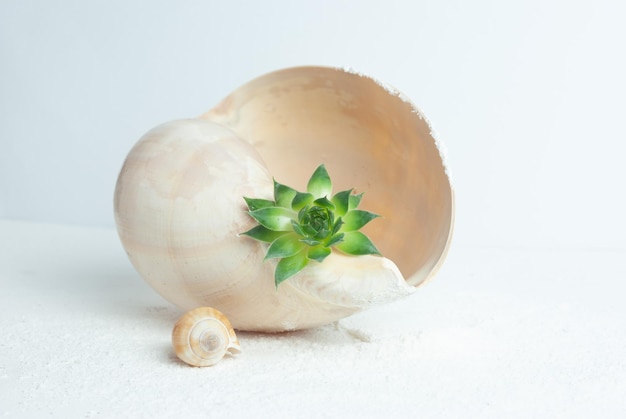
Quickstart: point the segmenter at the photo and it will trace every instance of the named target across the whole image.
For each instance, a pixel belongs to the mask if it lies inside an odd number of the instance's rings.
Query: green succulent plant
[[[379,251],[367,236],[358,230],[375,218],[380,216],[371,212],[357,209],[364,194],[352,194],[353,189],[342,191],[332,195],[332,182],[323,163],[316,169],[308,182],[306,192],[300,192],[290,187],[274,181],[274,200],[244,197],[250,214],[259,224],[243,234],[252,238],[269,244],[265,259],[280,258],[274,273],[276,288],[281,283],[303,269],[311,260],[322,262],[335,249],[347,255],[380,255]]]

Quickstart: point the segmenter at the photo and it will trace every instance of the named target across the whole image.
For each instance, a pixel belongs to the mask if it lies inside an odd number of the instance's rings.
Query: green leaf
[[[315,246],[321,244],[321,242],[322,241],[311,238],[306,237],[301,239],[300,240],[300,241],[310,246]]]
[[[344,224],[342,230],[347,232],[359,230],[361,228],[373,219],[379,217],[379,215],[368,211],[360,210],[350,210],[343,218]]]
[[[342,219],[342,217],[338,217],[338,218],[335,222],[332,229],[331,234],[332,235],[336,234],[341,228],[341,227],[344,223]]]
[[[288,233],[281,236],[272,242],[267,251],[265,259],[276,258],[283,258],[292,256],[301,251],[307,246],[300,241],[298,236],[293,233]]]
[[[339,243],[344,240],[343,239],[345,234],[344,233],[340,233],[331,237],[326,244],[327,247],[330,247],[335,245]]]
[[[275,280],[275,286],[278,287],[280,283],[284,281],[297,273],[305,267],[308,263],[307,253],[306,251],[302,251],[292,256],[282,259],[278,263],[274,274]]]
[[[330,210],[333,211],[335,210],[335,207],[333,203],[326,197],[316,199],[313,203],[313,204]]]
[[[242,234],[263,242],[271,243],[279,237],[287,233],[286,232],[280,231],[276,231],[270,230],[265,227],[261,225],[258,225],[253,228],[243,233]]]
[[[359,194],[354,194],[349,196],[349,203],[348,210],[352,210],[356,209],[359,205],[363,196],[363,193]]]
[[[269,200],[263,199],[250,198],[244,197],[244,201],[245,200],[249,210],[252,211],[262,208],[277,206],[274,202]]]
[[[332,250],[327,247],[321,246],[316,246],[308,249],[307,256],[310,259],[318,261],[316,262],[322,262],[329,254],[330,256],[331,251]]]
[[[288,186],[279,183],[274,180],[274,196],[277,207],[291,208],[292,201],[298,192],[294,189]]]
[[[318,198],[330,195],[332,190],[332,182],[325,167],[322,163],[321,165],[317,167],[315,171],[311,177],[307,185],[307,192],[313,195]]]
[[[312,237],[316,235],[318,232],[311,226],[309,224],[301,226],[305,234],[303,235]]]
[[[291,203],[291,207],[294,211],[298,211],[300,210],[312,202],[314,199],[313,195],[309,193],[297,192]]]
[[[352,189],[339,192],[332,197],[331,201],[335,205],[336,215],[341,216],[345,215],[349,208],[349,203]]]
[[[322,240],[326,238],[330,235],[330,231],[326,229],[319,229],[313,237],[315,239]]]
[[[346,232],[344,236],[344,241],[334,246],[339,250],[350,255],[368,255],[366,254],[382,255],[367,236],[360,232],[356,231],[352,231],[350,232]]]
[[[295,220],[291,220],[291,224],[294,231],[295,232],[301,236],[305,236],[306,235],[302,228]]]
[[[267,207],[248,212],[249,214],[262,225],[267,228],[274,231],[291,231],[291,221],[295,215],[292,211],[286,208],[276,207]]]

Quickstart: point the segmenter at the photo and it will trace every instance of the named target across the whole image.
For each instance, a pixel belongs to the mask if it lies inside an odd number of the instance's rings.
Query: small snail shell
[[[188,312],[181,317],[175,325],[172,334],[172,343],[176,354],[180,359],[188,364],[201,367],[214,365],[222,359],[226,353],[236,354],[241,352],[240,345],[233,329],[227,318],[218,310],[208,307],[199,307]]]

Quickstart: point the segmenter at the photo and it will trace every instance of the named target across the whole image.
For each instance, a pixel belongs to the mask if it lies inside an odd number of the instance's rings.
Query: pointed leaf
[[[274,275],[276,288],[284,281],[297,273],[305,267],[308,263],[307,253],[306,251],[302,251],[292,256],[281,259],[278,263]]]
[[[336,214],[339,216],[342,216],[346,214],[349,208],[349,203],[352,189],[339,192],[333,196],[331,200],[335,207]]]
[[[314,239],[322,240],[326,238],[330,235],[330,231],[324,228],[317,231],[318,232],[314,235],[313,236]]]
[[[374,245],[369,238],[362,233],[357,231],[352,231],[350,232],[346,232],[344,236],[344,241],[336,245],[335,248],[349,255],[366,255],[368,254],[381,255],[377,248]]]
[[[280,231],[275,231],[268,229],[262,225],[257,225],[257,226],[243,233],[242,234],[250,237],[257,240],[270,243],[272,242],[282,235],[286,234],[286,232]]]
[[[292,233],[288,233],[283,235],[272,242],[267,251],[265,259],[276,258],[282,258],[289,257],[303,250],[307,246],[301,242],[296,234]]]
[[[301,236],[305,236],[306,235],[302,228],[295,220],[291,220],[292,227],[294,231],[295,232]]]
[[[309,208],[310,207],[306,206],[302,208],[298,211],[298,215],[297,217],[299,220],[303,218],[303,217],[307,212]]]
[[[307,185],[307,192],[312,194],[317,198],[331,195],[332,187],[332,183],[327,171],[326,170],[323,164],[316,168]]]
[[[341,227],[344,223],[341,216],[335,222],[333,226],[333,228],[331,234],[332,235],[336,234],[341,228]]]
[[[311,238],[306,237],[308,238],[301,238],[300,241],[310,246],[315,246],[321,244],[321,242],[322,241]]]
[[[248,213],[262,225],[271,230],[276,231],[291,231],[291,221],[295,215],[292,211],[286,208],[276,207],[268,207],[255,210]]]
[[[291,203],[295,196],[298,192],[294,189],[288,186],[280,184],[274,180],[274,197],[277,207],[291,208]]]
[[[343,231],[353,231],[358,230],[369,222],[373,219],[379,217],[379,215],[368,211],[360,210],[350,210],[343,218],[344,224],[342,228]]]
[[[250,198],[244,197],[244,201],[245,200],[249,210],[252,211],[262,208],[277,206],[274,202],[269,200],[263,199]]]
[[[322,262],[329,254],[330,256],[331,251],[332,250],[327,247],[321,246],[316,246],[308,249],[307,256],[310,259],[318,261],[316,262]]]
[[[354,194],[349,196],[349,205],[348,210],[352,210],[356,209],[359,205],[363,196],[363,193],[359,194]]]
[[[313,204],[331,210],[335,210],[335,207],[333,203],[326,197],[316,199],[313,203]]]
[[[317,233],[317,232],[314,228],[307,224],[308,225],[301,226],[305,234],[304,236],[308,236],[312,237],[316,235]]]
[[[314,199],[313,195],[309,193],[297,192],[295,196],[292,201],[291,206],[294,211],[298,211],[300,210],[312,202]]]
[[[344,235],[344,233],[340,233],[331,237],[329,241],[327,242],[326,246],[329,247],[333,246],[343,241]]]

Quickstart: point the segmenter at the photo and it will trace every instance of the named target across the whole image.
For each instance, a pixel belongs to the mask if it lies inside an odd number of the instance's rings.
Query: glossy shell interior
[[[325,164],[334,183],[334,192],[354,187],[357,193],[365,192],[361,208],[381,214],[383,218],[375,220],[363,229],[386,257],[394,261],[410,285],[417,286],[433,276],[444,259],[450,242],[454,219],[454,195],[440,151],[428,123],[414,105],[402,95],[369,77],[340,69],[321,67],[297,67],[274,72],[260,77],[240,87],[210,111],[200,117],[224,125],[255,147],[276,180],[302,190],[314,169],[321,163]]]

